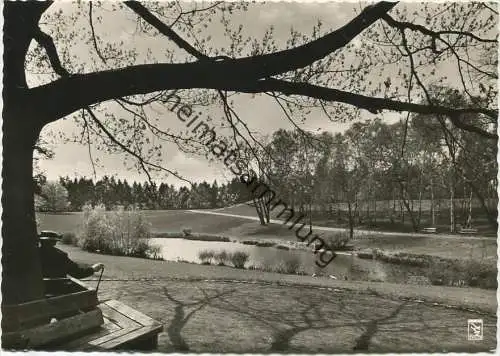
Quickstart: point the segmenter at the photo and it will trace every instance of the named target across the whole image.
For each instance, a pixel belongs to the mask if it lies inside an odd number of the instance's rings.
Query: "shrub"
[[[301,268],[302,264],[300,259],[297,255],[293,255],[291,254],[285,259],[283,264],[284,268],[284,272],[288,274],[297,274]]]
[[[470,260],[464,262],[463,268],[465,273],[464,274],[464,279],[466,284],[472,287],[478,287],[486,289],[497,289],[497,269],[495,265],[490,263],[490,264],[483,262]]]
[[[275,267],[274,264],[270,264],[269,261],[267,261],[255,267],[255,269],[266,272],[277,272]]]
[[[215,259],[218,265],[225,265],[226,263],[229,259],[230,254],[229,254],[224,250],[219,252],[214,255],[214,259]]]
[[[427,276],[433,285],[445,285],[477,287],[487,289],[497,289],[497,271],[495,265],[473,260],[466,261],[456,260],[442,260],[434,260],[430,262],[427,272]]]
[[[213,235],[193,234],[190,235],[181,237],[187,240],[209,241],[213,241],[230,242],[230,240],[228,237]]]
[[[371,252],[364,251],[360,251],[356,254],[358,258],[363,259],[373,259],[374,257],[373,253]]]
[[[265,271],[270,272],[272,272],[282,274],[286,274],[286,270],[283,262],[281,262],[276,265],[272,267],[266,266],[265,269],[266,267]]]
[[[151,258],[155,260],[163,260],[163,257],[161,251],[161,246],[157,245],[149,245],[148,248],[148,254],[150,257]]]
[[[290,250],[290,247],[289,246],[281,245],[277,245],[276,248],[279,249],[286,250]]]
[[[147,258],[150,247],[149,241],[150,235],[150,226],[146,221],[141,212],[137,210],[124,210],[123,208],[107,213],[104,207],[100,206],[92,208],[88,205],[84,207],[84,215],[83,232],[81,240],[81,245],[83,249],[91,252],[99,252],[107,254]]]
[[[331,235],[324,236],[323,239],[324,240],[326,245],[327,245],[333,250],[343,250],[349,241],[349,234],[346,232],[338,232]]]
[[[147,241],[139,241],[139,242],[133,245],[128,252],[129,257],[130,256],[137,257],[149,257],[148,254],[150,247]]]
[[[261,247],[271,247],[276,245],[276,243],[274,242],[264,241],[260,241],[258,242],[257,242],[256,246]]]
[[[182,231],[185,237],[186,236],[191,236],[192,234],[192,229],[190,228],[183,228]]]
[[[212,264],[212,260],[214,259],[215,253],[214,251],[210,250],[203,250],[198,253],[198,258],[201,260],[202,264]]]
[[[432,285],[451,285],[454,278],[453,277],[455,274],[450,265],[444,261],[436,260],[430,262],[427,271],[427,275]]]
[[[179,232],[154,232],[156,233],[152,233],[152,236],[156,238],[181,238],[185,237]]]
[[[78,240],[75,234],[71,232],[67,232],[69,233],[63,233],[61,240],[62,245],[63,244],[77,246],[78,242]]]
[[[249,258],[249,254],[245,252],[241,251],[238,251],[231,254],[231,261],[236,268],[244,268],[245,263],[246,263]]]

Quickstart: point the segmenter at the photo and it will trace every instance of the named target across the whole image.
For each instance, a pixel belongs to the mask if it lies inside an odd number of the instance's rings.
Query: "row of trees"
[[[448,208],[450,231],[454,232],[459,224],[470,226],[473,205],[480,207],[492,227],[496,228],[497,181],[496,140],[479,140],[476,134],[457,129],[445,123],[420,116],[414,116],[391,125],[378,120],[355,123],[345,132],[336,134],[324,133],[317,135],[296,130],[292,131],[282,130],[275,132],[265,149],[269,158],[259,163],[260,176],[291,208],[309,216],[310,224],[313,215],[347,220],[352,234],[355,224],[377,225],[377,217],[394,223],[396,219],[409,221],[413,230],[418,231],[424,222],[431,226],[436,226],[439,213]],[[455,92],[449,90],[446,94],[454,100],[462,98]],[[256,199],[263,191],[255,190]],[[257,209],[258,213],[265,213],[267,209]],[[265,202],[269,195],[260,197]],[[481,122],[476,116],[476,124]]]
[[[146,182],[142,183],[134,182],[130,184],[127,180],[116,179],[112,176],[105,176],[101,179],[96,181],[83,177],[77,178],[61,177],[58,182],[47,182],[42,185],[37,201],[37,210],[50,212],[73,211],[80,211],[87,203],[93,206],[104,205],[107,210],[112,210],[115,206],[132,207],[143,209],[181,209],[216,208],[244,202],[250,198],[245,186],[241,184],[237,178],[227,183],[219,184],[216,180],[211,184],[206,182],[196,183],[189,187],[183,186],[179,188],[164,183],[158,184]]]

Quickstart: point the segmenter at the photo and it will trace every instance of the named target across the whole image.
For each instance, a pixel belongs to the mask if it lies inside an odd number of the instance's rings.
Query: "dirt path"
[[[293,352],[297,353],[396,352],[489,351],[496,346],[496,294],[492,291],[439,287],[429,287],[375,283],[362,283],[248,271],[225,267],[209,266],[90,254],[73,247],[62,246],[74,260],[87,263],[102,262],[107,265],[99,289],[100,298],[115,298],[161,321],[166,328],[159,338],[159,352]],[[479,318],[484,320],[484,341],[467,341],[467,320]],[[478,311],[435,305],[431,302],[467,306]],[[96,283],[94,277],[87,280],[90,285]]]
[[[468,235],[460,235],[460,236],[448,234],[411,233],[395,232],[389,232],[370,230],[363,230],[355,229],[355,233],[361,235],[369,234],[371,235],[375,234],[380,235],[397,237],[398,236],[405,235],[415,237],[429,237],[443,239],[465,240],[469,239],[474,240],[495,240],[495,237],[474,236]],[[203,214],[207,214],[223,216],[246,219],[254,221],[259,221],[259,218],[254,216],[232,214],[215,211],[199,210],[185,210],[194,213]],[[342,232],[346,230],[343,228],[328,227],[313,225],[312,230],[321,231]],[[270,223],[274,224],[283,225],[285,221],[276,219],[270,219]]]

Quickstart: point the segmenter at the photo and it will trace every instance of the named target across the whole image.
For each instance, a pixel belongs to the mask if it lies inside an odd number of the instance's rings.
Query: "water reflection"
[[[176,238],[152,238],[152,243],[161,247],[161,252],[164,259],[174,261],[182,260],[199,263],[198,253],[203,250],[223,251],[230,252],[243,251],[249,253],[249,260],[245,266],[276,266],[290,258],[291,254],[301,260],[301,269],[309,275],[331,275],[338,279],[378,281],[396,283],[407,283],[411,276],[424,275],[423,271],[419,267],[390,264],[379,261],[361,259],[351,254],[339,254],[325,269],[315,265],[316,257],[312,251],[300,250],[284,250],[271,247],[261,247],[230,242],[212,242],[180,239]]]

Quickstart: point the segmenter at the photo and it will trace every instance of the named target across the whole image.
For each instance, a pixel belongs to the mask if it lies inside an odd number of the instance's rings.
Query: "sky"
[[[322,20],[325,27],[334,29],[341,26],[353,18],[361,5],[357,3],[328,2],[324,3],[282,3],[251,5],[246,13],[234,15],[232,19],[236,27],[238,23],[243,26],[245,34],[261,39],[265,31],[272,25],[278,44],[283,44],[289,36],[289,32],[292,27],[301,32],[310,33],[317,20]],[[48,140],[55,154],[53,159],[39,161],[39,168],[45,173],[49,180],[54,180],[61,176],[77,177],[81,176],[94,177],[93,169],[87,145],[65,142],[60,135],[67,137],[79,132],[74,119],[70,117],[51,124],[44,128],[41,136]],[[101,42],[124,40],[123,48],[135,49],[140,53],[151,52],[151,58],[160,62],[165,48],[172,49],[172,44],[159,36],[138,37],[134,34],[135,19],[133,14],[126,8],[112,12],[105,8],[110,4],[104,3],[104,10],[94,9],[95,19],[102,15],[102,20],[95,23],[95,30]],[[280,128],[293,129],[277,104],[265,96],[238,95],[233,106],[252,131],[265,136]],[[163,148],[163,165],[192,181],[222,181],[233,177],[222,164],[209,163],[205,157],[187,154],[178,149],[173,143]],[[91,145],[92,158],[100,160],[96,168],[96,178],[106,175],[113,175],[121,179],[145,181],[146,175],[124,166],[124,154],[107,154],[99,151],[95,146]],[[59,52],[68,51],[68,56],[62,56],[70,63],[96,61],[92,44],[88,41],[74,39],[70,45],[53,33]],[[313,110],[300,125],[303,129],[317,132],[321,131],[338,132],[346,130],[351,123],[332,122],[319,110]],[[183,132],[183,125],[172,112],[158,108],[156,114],[162,126],[176,132]],[[224,37],[217,19],[205,31],[211,35],[214,46],[224,46]],[[64,14],[73,14],[81,8],[71,3],[54,4],[48,11],[47,16],[55,15],[61,9]],[[81,15],[72,25],[76,35],[90,32],[86,15]],[[203,114],[217,119],[222,116],[220,107],[203,107]],[[377,116],[391,123],[400,119],[401,114],[385,112]],[[161,178],[161,181],[178,186],[187,184],[173,176]],[[32,86],[44,81],[43,76],[28,74],[28,79]],[[103,104],[103,108],[118,115],[125,115],[109,104]],[[363,111],[359,119],[363,120],[375,117]],[[145,60],[140,54],[138,61]]]

